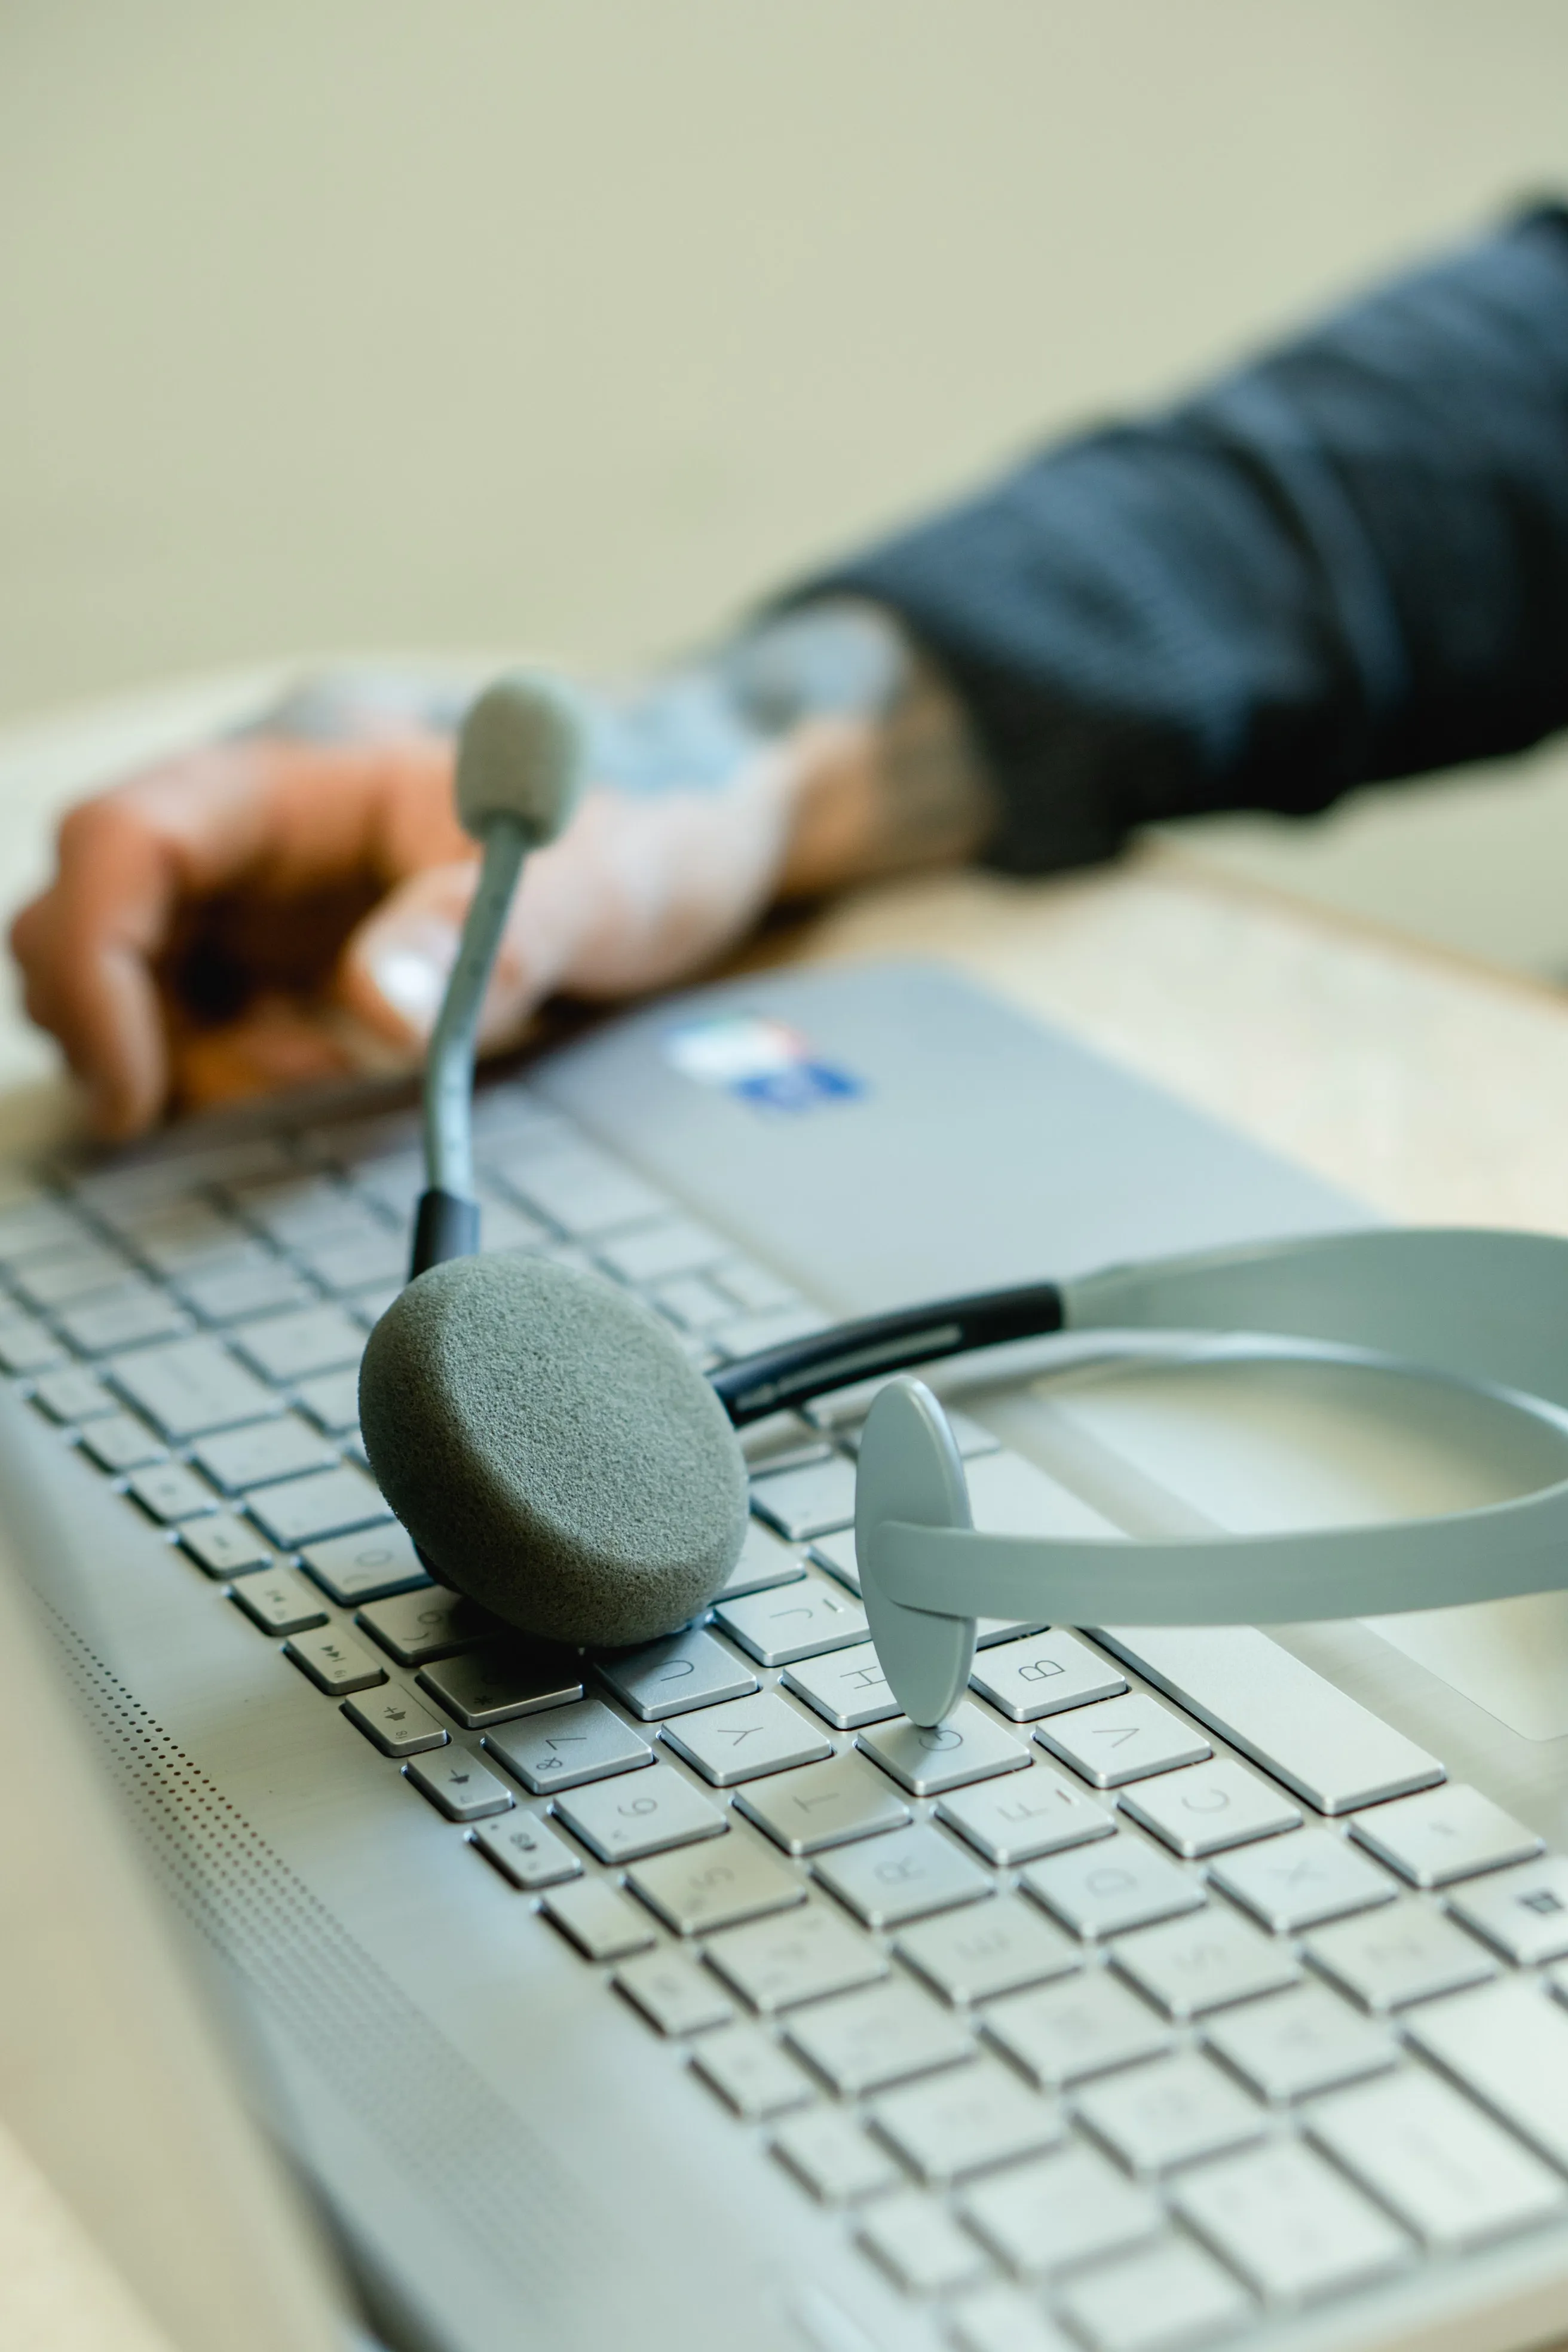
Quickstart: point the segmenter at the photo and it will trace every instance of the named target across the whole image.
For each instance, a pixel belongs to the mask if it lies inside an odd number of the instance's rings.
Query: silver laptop
[[[894,1714],[865,1633],[849,1528],[860,1394],[752,1433],[752,1532],[711,1617],[640,1653],[561,1659],[509,1641],[427,1579],[367,1475],[354,1423],[363,1336],[398,1285],[420,1172],[412,1113],[382,1101],[185,1132],[136,1160],[53,1170],[0,1210],[1,1465],[10,1520],[153,1871],[213,1959],[275,2132],[313,2191],[385,2341],[452,2352],[1165,2352],[1217,2344],[1512,2347],[1568,2323],[1568,1868],[1547,1849],[1564,1807],[1568,1634],[1554,1600],[1365,1627],[1182,1633],[985,1624],[971,1694],[949,1725],[919,1737]],[[640,1011],[485,1089],[478,1118],[488,1247],[542,1251],[596,1268],[653,1301],[706,1366],[847,1313],[1179,1248],[1362,1222],[1353,1203],[948,976],[890,967],[756,978]],[[980,1525],[1105,1530],[1340,1520],[1505,1492],[1516,1468],[1426,1395],[1265,1361],[1215,1342],[1121,1358],[1059,1341],[944,1370]]]

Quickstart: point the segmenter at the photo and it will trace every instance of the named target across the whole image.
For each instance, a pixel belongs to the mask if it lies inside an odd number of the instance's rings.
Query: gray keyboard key
[[[358,1690],[379,1685],[388,1680],[384,1666],[357,1638],[329,1626],[320,1631],[300,1633],[290,1637],[285,1644],[286,1653],[329,1696],[341,1697]],[[248,1586],[241,1585],[236,1598],[247,1595]]]
[[[1112,1835],[1116,1825],[1105,1807],[1051,1767],[1034,1761],[1027,1771],[982,1782],[942,1797],[937,1813],[994,1865],[1014,1865]]]
[[[1099,1788],[1119,1787],[1142,1778],[1206,1759],[1212,1753],[1210,1744],[1154,1699],[1139,1692],[1046,1719],[1037,1727],[1034,1738]]]
[[[648,1744],[599,1701],[585,1699],[517,1721],[514,1725],[487,1734],[483,1745],[535,1795],[570,1789],[651,1766],[656,1759]]]
[[[1496,1966],[1478,1941],[1436,1912],[1413,1902],[1400,1902],[1387,1908],[1322,1928],[1309,1938],[1304,1948],[1311,1962],[1372,2011],[1386,2011],[1483,1982],[1496,1974]]]
[[[221,1324],[260,1314],[277,1313],[312,1304],[317,1294],[284,1262],[253,1243],[247,1255],[194,1267],[177,1277],[176,1287],[183,1299],[206,1321]]]
[[[274,1567],[247,1577],[236,1587],[233,1598],[240,1608],[264,1632],[280,1638],[328,1624],[328,1614],[318,1593],[297,1570],[285,1567]]]
[[[213,1483],[231,1494],[271,1481],[337,1465],[338,1454],[319,1432],[291,1414],[204,1438],[193,1451],[193,1459]]]
[[[247,1497],[247,1509],[280,1549],[296,1549],[340,1534],[389,1521],[393,1515],[374,1481],[356,1467],[345,1465],[253,1490]]]
[[[176,1443],[277,1413],[281,1401],[235,1360],[216,1339],[195,1338],[125,1357],[106,1368],[110,1381],[172,1441]]]
[[[783,1666],[866,1641],[868,1625],[862,1607],[837,1585],[821,1576],[809,1576],[798,1583],[720,1604],[714,1612],[719,1625],[763,1666]]]
[[[1058,2107],[1023,2084],[1014,2072],[998,2062],[983,2057],[973,2063],[886,2095],[873,2108],[874,2126],[924,2183],[937,2186],[1042,2153],[1060,2143],[1065,2129]]]
[[[1359,2014],[1321,1985],[1304,1983],[1278,1998],[1250,2004],[1215,2020],[1205,2031],[1207,2042],[1261,2097],[1270,2102],[1290,2102],[1385,2071],[1396,2063],[1399,2052],[1389,2029]]]
[[[726,2027],[699,2042],[692,2061],[696,2070],[735,2113],[746,2119],[765,2119],[810,2104],[814,2095],[811,2084],[784,2051],[762,2028],[743,2023]]]
[[[855,1513],[856,1465],[847,1456],[835,1454],[823,1461],[755,1479],[752,1488],[752,1509],[791,1541],[805,1542],[852,1526]]]
[[[1189,1858],[1205,1855],[1298,1827],[1302,1817],[1295,1805],[1243,1767],[1221,1758],[1139,1783],[1120,1799],[1121,1808],[1178,1853]]]
[[[1065,1925],[1085,1938],[1103,1938],[1201,1908],[1206,1900],[1201,1882],[1141,1842],[1119,1833],[1110,1842],[1063,1853],[1031,1865],[1023,1873],[1022,1885]]]
[[[657,1939],[645,1916],[604,1878],[584,1878],[545,1893],[542,1907],[546,1915],[588,1958],[598,1961],[616,1959],[651,1947]]]
[[[31,1259],[12,1276],[14,1288],[26,1305],[43,1313],[117,1286],[136,1272],[125,1255],[99,1242],[82,1242],[69,1250]]]
[[[427,1583],[421,1589],[374,1600],[357,1611],[355,1622],[403,1666],[415,1667],[462,1653],[501,1631],[498,1621],[465,1597],[442,1587]],[[374,1562],[363,1572],[373,1577],[377,1573]],[[411,1564],[419,1569],[416,1554]]]
[[[1115,1966],[1173,2019],[1187,2019],[1296,1983],[1300,1972],[1286,1946],[1267,1937],[1231,1912],[1212,1906],[1195,1916],[1166,1922],[1120,1941],[1114,1948]]]
[[[668,1217],[671,1204],[616,1160],[585,1142],[573,1141],[518,1153],[504,1163],[491,1160],[492,1169],[534,1209],[572,1238],[589,1238]]]
[[[952,2340],[956,2352],[1072,2352],[1068,2339],[1024,2291],[1016,2288],[992,2286],[963,2298],[951,2313]]]
[[[627,1873],[627,1885],[676,1934],[688,1937],[731,1927],[792,1907],[803,1901],[805,1890],[796,1874],[750,1838],[731,1834],[719,1840],[658,1854],[636,1864]]]
[[[727,1787],[826,1759],[833,1753],[831,1741],[776,1692],[764,1691],[679,1717],[665,1726],[660,1737],[716,1787]]]
[[[986,1647],[971,1677],[971,1686],[1016,1722],[1033,1721],[1062,1710],[1127,1692],[1127,1679],[1110,1662],[1065,1630],[1053,1628],[1020,1640]]]
[[[228,1514],[219,1514],[190,1522],[182,1528],[180,1539],[183,1548],[208,1575],[217,1578],[242,1576],[272,1565],[273,1554],[251,1527]]]
[[[1325,1829],[1312,1827],[1223,1857],[1213,1865],[1209,1877],[1275,1933],[1289,1933],[1391,1902],[1397,1891],[1387,1876],[1340,1835]]]
[[[854,1530],[852,1527],[813,1541],[809,1548],[810,1558],[858,1599],[861,1591],[858,1561],[856,1555]]]
[[[112,1290],[101,1292],[59,1311],[55,1319],[60,1330],[79,1353],[101,1355],[175,1336],[189,1329],[189,1318],[172,1297],[142,1277],[131,1277]]]
[[[166,1277],[178,1278],[185,1272],[236,1257],[266,1256],[242,1224],[195,1196],[187,1195],[130,1211],[115,1222],[138,1255]]]
[[[882,1837],[845,1846],[816,1863],[816,1874],[868,1927],[884,1928],[983,1898],[993,1891],[990,1877],[953,1843],[930,1823],[918,1823]]]
[[[528,1892],[581,1876],[584,1866],[580,1858],[536,1815],[516,1811],[476,1828],[471,1843],[518,1888]]]
[[[295,1383],[295,1395],[301,1409],[330,1434],[342,1434],[355,1429],[358,1423],[358,1367],[324,1374]]]
[[[47,1327],[32,1317],[17,1314],[0,1316],[0,1370],[21,1377],[63,1363],[68,1353],[63,1346]]]
[[[332,1177],[292,1172],[258,1181],[237,1181],[224,1187],[244,1220],[283,1247],[308,1246],[331,1234],[381,1230],[379,1222],[357,1195]]]
[[[922,2296],[958,2290],[986,2275],[988,2266],[978,2246],[934,2200],[910,2194],[880,2201],[872,2208],[859,2232],[860,2242],[900,2288],[911,2295]]]
[[[1266,2117],[1254,2102],[1202,2053],[1184,2052],[1113,2076],[1079,2093],[1079,2116],[1134,2174],[1152,2174],[1244,2146],[1262,2137]]]
[[[736,1801],[740,1810],[786,1851],[796,1855],[810,1854],[904,1824],[910,1819],[910,1811],[880,1774],[847,1750],[826,1762],[767,1779],[740,1791]]]
[[[1027,1769],[1031,1759],[1028,1748],[1004,1731],[970,1702],[962,1701],[939,1726],[918,1727],[904,1717],[860,1731],[855,1744],[916,1797],[934,1796],[995,1775]]]
[[[765,2013],[779,2011],[882,1979],[889,1967],[879,1948],[821,1903],[813,1903],[778,1918],[764,1919],[714,1937],[707,1948],[707,1961],[753,2009]]]
[[[619,1280],[639,1287],[682,1275],[701,1272],[720,1263],[730,1254],[730,1244],[689,1219],[668,1218],[598,1242],[594,1252],[602,1265]]]
[[[784,1673],[784,1685],[802,1697],[829,1723],[841,1729],[854,1729],[895,1717],[901,1712],[882,1672],[874,1645],[868,1642],[795,1664]]]
[[[973,2047],[961,2021],[910,1982],[894,1980],[826,2000],[794,2013],[786,2029],[791,2044],[843,2095],[854,2096],[971,2058]]]
[[[1094,1970],[990,2004],[982,2018],[984,2033],[1042,2089],[1056,2089],[1163,2053],[1171,2043],[1170,2031],[1144,2003],[1105,1971]]]
[[[429,1588],[429,1578],[410,1538],[401,1526],[388,1525],[362,1532],[353,1533],[306,1545],[301,1558],[308,1571],[339,1605],[346,1606]]]
[[[771,1310],[764,1314],[742,1315],[719,1326],[707,1335],[710,1343],[724,1359],[734,1360],[751,1356],[828,1328],[831,1318],[803,1302],[795,1307]]]
[[[405,1775],[415,1787],[448,1819],[460,1822],[471,1822],[511,1809],[516,1801],[511,1790],[465,1748],[451,1746],[427,1756],[416,1756],[404,1766]]]
[[[1442,2068],[1560,2167],[1568,2166],[1568,2016],[1537,1982],[1514,1978],[1461,2000],[1445,2001],[1411,2018],[1405,2024],[1409,2038]]]
[[[124,1412],[112,1412],[89,1423],[81,1435],[82,1449],[105,1470],[115,1475],[163,1460],[168,1449],[140,1419]]]
[[[716,1598],[727,1601],[799,1581],[805,1575],[805,1560],[755,1518],[749,1520],[741,1554]]]
[[[774,2152],[821,2203],[831,2205],[855,2203],[903,2183],[904,2174],[884,2147],[869,2137],[852,2117],[833,2107],[816,2107],[783,2124],[773,2143]]]
[[[1231,2332],[1252,2314],[1244,2291],[1213,2260],[1190,2244],[1170,2241],[1068,2282],[1061,2295],[1065,2314],[1077,2335],[1095,2352],[1167,2352]]]
[[[1377,1809],[1351,1822],[1351,1836],[1418,1887],[1434,1888],[1542,1853],[1544,1841],[1472,1787],[1450,1783]]]
[[[35,1400],[55,1422],[66,1424],[79,1424],[116,1411],[116,1402],[95,1374],[84,1368],[74,1366],[63,1370],[45,1374],[36,1381],[33,1393]]]
[[[944,1914],[905,1930],[897,1940],[897,1953],[955,2007],[980,2002],[1076,1971],[1082,1965],[1079,1948],[1016,1895],[1005,1892],[982,1906]]]
[[[365,1339],[363,1328],[339,1307],[321,1305],[238,1325],[230,1335],[238,1351],[268,1379],[281,1383],[358,1363]]]
[[[683,1330],[705,1333],[720,1323],[732,1318],[735,1311],[732,1301],[702,1275],[689,1275],[664,1283],[650,1294],[651,1303],[670,1321]]]
[[[553,1806],[557,1814],[603,1862],[621,1864],[728,1832],[726,1815],[700,1794],[672,1767],[658,1763],[628,1780],[601,1781],[560,1796]]]
[[[1100,1636],[1164,1692],[1321,1813],[1339,1814],[1440,1782],[1445,1778],[1442,1764],[1265,1635],[1250,1628],[1155,1629],[1109,1629]]]
[[[683,1953],[667,1950],[650,1953],[626,1963],[615,1974],[616,1986],[663,2035],[678,2039],[731,2021],[734,2013],[732,2005],[714,1979]]]
[[[1568,1955],[1568,1859],[1549,1854],[1540,1860],[1490,1874],[1452,1897],[1450,1907],[1456,1915],[1517,1965],[1531,1965]]]
[[[446,1746],[450,1736],[433,1716],[400,1688],[394,1686],[374,1693],[351,1696],[343,1701],[342,1713],[386,1755],[399,1759]]]
[[[368,1229],[335,1236],[298,1250],[299,1258],[323,1288],[335,1294],[362,1292],[375,1285],[401,1287],[408,1274],[409,1244],[405,1234],[388,1228]]]
[[[574,1653],[510,1637],[489,1643],[417,1671],[418,1684],[467,1729],[487,1729],[517,1717],[571,1705],[584,1696],[578,1664]]]
[[[42,1193],[0,1209],[0,1261],[17,1265],[37,1255],[81,1246],[90,1239],[87,1226],[65,1203]]]
[[[653,1721],[754,1692],[760,1687],[757,1677],[739,1664],[722,1645],[698,1628],[691,1628],[636,1650],[604,1656],[595,1661],[595,1671],[610,1690],[641,1720]]]
[[[1160,2207],[1147,2189],[1131,2183],[1096,2151],[1080,2145],[1037,2161],[1002,2179],[973,2187],[962,2202],[971,2226],[1011,2272],[1021,2277],[1049,2273],[1142,2243],[1156,2236],[1163,2225]]]
[[[150,1515],[164,1524],[175,1524],[205,1513],[218,1511],[218,1497],[190,1470],[180,1463],[164,1463],[138,1470],[129,1478],[127,1489]]]
[[[1370,2189],[1428,2245],[1446,2249],[1475,2244],[1560,2214],[1565,2194],[1562,2184],[1537,2158],[1449,2086],[1426,2072],[1407,2069],[1393,2077],[1321,2101],[1310,2112],[1310,2133],[1342,2168]]]

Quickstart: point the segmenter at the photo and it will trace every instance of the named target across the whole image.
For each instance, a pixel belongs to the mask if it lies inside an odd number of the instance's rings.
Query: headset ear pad
[[[362,1425],[370,1465],[385,1498],[441,1580],[527,1633],[577,1646],[635,1644],[674,1630],[708,1604],[736,1561],[745,1532],[748,1503],[744,1459],[724,1408],[661,1318],[605,1279],[527,1255],[462,1257],[436,1266],[407,1286],[373,1329],[359,1380]]]

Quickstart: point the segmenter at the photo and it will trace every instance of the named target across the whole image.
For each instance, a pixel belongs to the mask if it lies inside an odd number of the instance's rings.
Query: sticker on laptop
[[[863,1097],[865,1082],[843,1067],[822,1059],[805,1037],[787,1024],[763,1016],[740,1014],[712,1017],[679,1026],[665,1034],[664,1050],[668,1062],[682,1075],[765,1110],[796,1113]]]

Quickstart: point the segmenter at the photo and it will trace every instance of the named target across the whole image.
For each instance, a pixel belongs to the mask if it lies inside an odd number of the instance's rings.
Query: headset
[[[532,1254],[480,1255],[470,1143],[475,1041],[485,990],[523,859],[561,832],[584,782],[584,718],[567,687],[536,675],[496,682],[472,705],[459,737],[455,793],[460,819],[482,847],[479,879],[431,1045],[424,1088],[427,1187],[418,1206],[410,1282],[375,1325],[363,1360],[359,1394],[365,1448],[378,1485],[437,1577],[525,1633],[581,1647],[625,1647],[672,1632],[706,1608],[735,1563],[747,1528],[748,1493],[739,1428],[847,1385],[880,1379],[858,1449],[856,1549],[869,1631],[894,1698],[917,1725],[940,1723],[967,1686],[981,1615],[1076,1624],[1195,1625],[1325,1620],[1536,1593],[1568,1584],[1568,1478],[1482,1507],[1383,1525],[1152,1541],[987,1534],[973,1529],[963,1464],[941,1404],[911,1369],[970,1351],[1063,1332],[1254,1334],[1307,1357],[1376,1365],[1447,1382],[1545,1426],[1568,1454],[1568,1241],[1520,1232],[1382,1229],[1300,1238],[1114,1267],[1079,1278],[935,1302],[812,1334],[702,1375],[662,1318],[606,1279]]]

